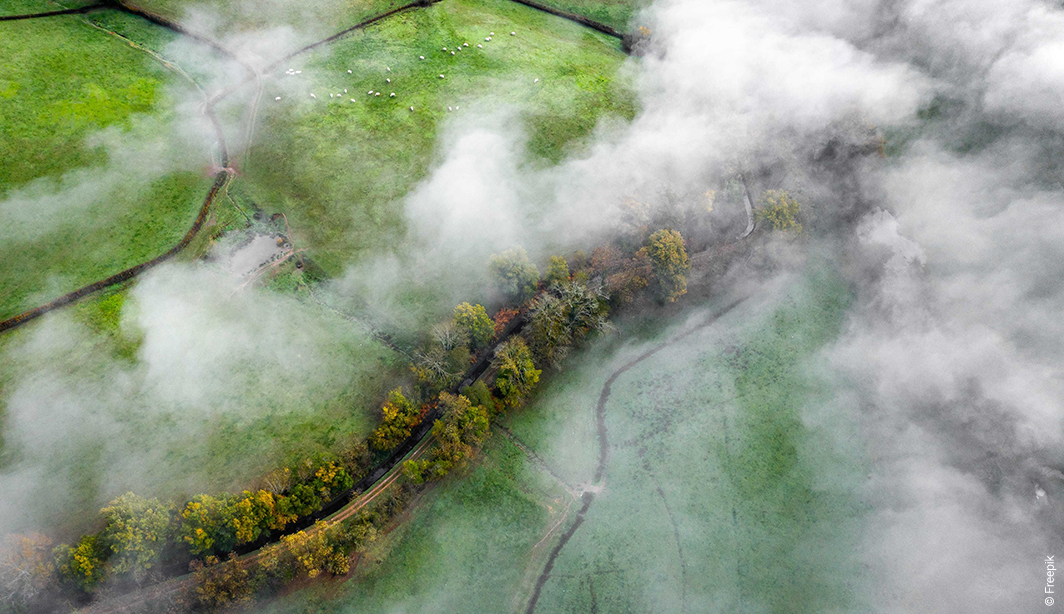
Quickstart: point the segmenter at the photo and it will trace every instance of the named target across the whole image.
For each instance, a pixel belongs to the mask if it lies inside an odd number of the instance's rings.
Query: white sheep
[[[421,60],[423,60],[426,58],[423,56],[419,56],[420,61]]]
[[[386,69],[388,72],[392,72],[391,71],[390,67],[386,67]]]
[[[490,36],[494,36],[495,34],[494,32],[490,32],[489,35]]]
[[[511,36],[515,36],[516,34],[516,32],[515,31],[511,31]]]
[[[454,53],[456,52],[452,51],[450,53],[452,56],[456,54]]]
[[[394,98],[396,95],[393,91],[390,95],[390,97]]]
[[[370,95],[372,95],[374,93],[373,90],[371,90],[367,93]]]
[[[375,95],[376,96],[380,96],[381,93],[379,92],[375,92],[374,96]]]
[[[345,95],[346,94],[348,93],[348,89],[345,88],[344,91]]]
[[[387,78],[386,81],[388,83],[390,83],[390,78]]]
[[[348,74],[352,74],[352,70],[348,69],[347,72]]]
[[[275,98],[275,101],[280,101],[281,99],[281,97],[279,96]]]
[[[452,107],[448,106],[448,111],[452,111],[453,110]]]
[[[352,98],[350,99],[349,100],[354,103],[355,101],[356,103],[355,99]]]
[[[440,79],[444,79],[445,78],[444,74],[440,74],[439,77]]]
[[[414,107],[412,105],[410,108],[410,111],[414,111]]]
[[[482,44],[477,44],[477,48],[482,48]]]
[[[314,93],[310,93],[310,97],[315,98],[316,100],[316,95]]]
[[[447,47],[443,47],[442,49],[443,51],[447,51]]]

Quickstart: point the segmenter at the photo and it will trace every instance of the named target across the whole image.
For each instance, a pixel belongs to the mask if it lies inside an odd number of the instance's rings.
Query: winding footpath
[[[605,484],[605,478],[610,449],[606,420],[606,410],[612,386],[621,375],[670,346],[694,334],[711,325],[745,301],[747,297],[742,297],[731,302],[698,325],[642,353],[613,372],[603,385],[596,408],[596,426],[599,444],[599,457],[593,480],[595,488],[587,490],[581,495],[582,505],[573,523],[561,537],[550,553],[544,567],[537,580],[525,614],[532,614],[535,610],[544,587],[550,578],[556,559],[585,520],[586,516],[598,493]],[[664,495],[659,486],[658,491],[664,501]],[[682,556],[682,547],[677,540],[678,548]]]

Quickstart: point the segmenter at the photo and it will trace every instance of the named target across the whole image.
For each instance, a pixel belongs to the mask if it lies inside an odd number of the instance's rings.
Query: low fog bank
[[[873,505],[861,558],[871,571],[868,591],[879,611],[1032,611],[1043,607],[1041,558],[1061,551],[1061,409],[1064,398],[1059,360],[1064,302],[1060,280],[1064,193],[1059,167],[1061,114],[1055,102],[1064,92],[1059,65],[1064,66],[1064,11],[1046,2],[947,1],[794,3],[790,2],[660,1],[642,17],[654,33],[649,53],[637,65],[641,112],[630,126],[603,125],[591,150],[552,169],[532,171],[521,162],[522,135],[490,116],[455,123],[441,145],[441,163],[407,202],[409,225],[435,270],[470,267],[501,244],[520,244],[537,257],[590,244],[616,230],[620,204],[630,196],[660,208],[671,195],[699,195],[729,173],[744,172],[756,189],[787,189],[798,196],[815,233],[831,247],[858,293],[843,336],[824,353],[834,365],[839,394],[856,401],[839,407],[862,425],[862,447],[874,462],[863,496]],[[885,136],[886,157],[853,155],[877,135]],[[810,407],[810,425],[821,420]]]
[[[586,248],[618,231],[622,204],[631,197],[659,209],[675,198],[695,198],[741,172],[754,190],[787,189],[802,202],[812,234],[833,249],[858,294],[842,337],[826,351],[852,416],[861,424],[861,446],[874,462],[863,494],[872,505],[861,557],[868,567],[873,606],[884,612],[1017,612],[1043,609],[1041,558],[1064,552],[1058,531],[1064,516],[1064,458],[1061,447],[1063,309],[1064,189],[1059,167],[1064,87],[1064,10],[1041,0],[778,1],[662,0],[641,18],[653,32],[647,55],[624,68],[635,72],[641,110],[631,125],[606,120],[584,153],[547,170],[526,164],[523,136],[509,111],[463,115],[444,130],[434,171],[405,201],[411,251],[364,261],[330,288],[337,296],[380,313],[404,312],[418,286],[439,284],[452,304],[483,292],[487,255],[519,244],[540,262],[551,253]],[[7,493],[0,530],[22,528],[39,508],[22,506],[42,492],[49,457],[87,433],[124,433],[111,441],[136,439],[112,412],[153,412],[158,403],[190,438],[211,412],[238,411],[243,392],[228,379],[263,367],[293,387],[292,400],[323,381],[325,332],[306,333],[295,301],[259,293],[236,294],[204,272],[174,265],[151,274],[138,285],[126,323],[145,337],[134,365],[105,365],[105,374],[86,383],[71,374],[71,339],[88,344],[66,314],[50,317],[12,351],[21,367],[7,408],[5,444],[23,456],[0,479]],[[242,33],[227,41],[261,64],[267,39],[296,45],[305,35],[285,30],[265,38]],[[139,448],[103,480],[117,491],[158,460]],[[97,452],[101,470],[126,457],[127,442]],[[856,155],[878,134],[886,137],[886,157]],[[808,424],[831,429],[811,407]]]
[[[101,334],[73,309],[55,312],[4,345],[5,377],[4,454],[8,462],[0,473],[0,486],[6,494],[0,508],[0,533],[36,530],[51,533],[59,522],[91,527],[93,510],[127,490],[168,498],[194,494],[208,488],[234,489],[247,486],[277,457],[278,449],[271,443],[244,450],[242,455],[212,449],[216,445],[248,447],[249,441],[228,439],[224,430],[266,421],[275,432],[289,413],[303,414],[346,393],[354,382],[381,369],[376,357],[383,352],[363,330],[291,297],[241,286],[247,277],[234,275],[226,261],[215,265],[168,264],[151,271],[131,290],[124,303],[117,338]],[[133,355],[123,355],[124,340],[135,340]],[[237,458],[231,465],[217,466],[218,458]]]

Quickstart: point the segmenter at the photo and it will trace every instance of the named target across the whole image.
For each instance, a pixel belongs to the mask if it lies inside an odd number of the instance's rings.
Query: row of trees
[[[432,434],[436,440],[436,444],[428,458],[419,460],[409,460],[404,463],[403,470],[406,477],[416,484],[420,484],[429,479],[438,479],[446,475],[453,469],[462,466],[468,458],[473,455],[490,433],[491,410],[488,406],[481,404],[475,405],[466,395],[455,395],[444,392],[440,393],[438,401],[441,411],[441,416],[433,425]],[[476,390],[472,396],[478,396]],[[486,391],[486,386],[480,384]]]
[[[255,556],[239,558],[232,554],[226,559],[211,556],[202,561],[194,561],[193,566],[196,582],[193,602],[185,604],[194,608],[217,609],[249,601],[252,597],[274,594],[298,577],[316,577],[324,574],[341,575],[349,573],[352,554],[363,550],[374,541],[383,529],[404,507],[412,495],[411,488],[403,487],[375,501],[372,507],[341,522],[332,524],[319,521],[312,528],[285,536],[279,541],[265,547]]]
[[[410,399],[399,389],[392,390],[382,407],[380,423],[366,442],[347,447],[339,459],[322,459],[274,472],[262,479],[262,487],[237,494],[199,495],[180,507],[126,493],[101,510],[105,528],[53,551],[26,537],[18,549],[18,572],[0,579],[25,594],[31,594],[42,576],[56,576],[83,590],[92,591],[108,576],[124,576],[140,581],[169,553],[180,552],[199,559],[204,603],[234,600],[236,594],[228,589],[247,571],[233,561],[219,562],[236,547],[254,542],[315,512],[371,468],[376,461],[407,439],[434,403],[440,405],[440,417],[432,427],[437,445],[426,459],[406,463],[403,470],[414,484],[439,478],[465,463],[490,435],[490,418],[506,408],[519,406],[537,386],[544,368],[557,368],[568,353],[596,331],[607,330],[610,304],[631,299],[635,292],[653,284],[662,300],[671,301],[683,294],[690,265],[681,235],[665,228],[650,235],[643,247],[627,257],[611,246],[600,247],[589,256],[577,252],[571,260],[552,256],[543,277],[521,249],[492,256],[490,267],[501,295],[512,302],[490,317],[483,305],[463,303],[455,307],[451,319],[433,329],[427,343],[415,353],[413,369],[422,390]],[[322,528],[293,534],[270,547],[261,567],[274,577],[290,577],[296,568],[312,576],[323,572],[344,574],[351,546],[362,539]],[[475,355],[482,353],[516,316],[524,318],[524,331],[495,347],[490,387],[480,381],[456,394],[441,391],[452,388],[469,369]],[[416,399],[434,398],[426,404]]]
[[[167,552],[174,556],[189,555],[202,559],[224,555],[240,545],[254,542],[270,532],[282,530],[289,524],[318,511],[335,496],[353,485],[353,479],[343,466],[335,460],[319,459],[305,461],[293,471],[289,469],[274,473],[265,481],[272,489],[247,490],[239,494],[196,495],[178,511],[173,505],[127,493],[117,498],[101,510],[105,527],[99,532],[85,535],[73,545],[61,545],[54,549],[51,562],[42,558],[38,563],[64,582],[90,593],[107,577],[118,576],[130,577],[139,583],[159,563]]]

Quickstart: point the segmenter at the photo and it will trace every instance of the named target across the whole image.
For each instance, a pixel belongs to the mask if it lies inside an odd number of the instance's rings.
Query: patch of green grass
[[[405,233],[401,198],[429,172],[441,126],[449,119],[511,104],[519,108],[519,118],[529,134],[529,160],[555,161],[578,148],[602,115],[633,116],[634,99],[624,82],[615,76],[624,59],[615,41],[569,22],[502,0],[454,0],[400,15],[333,44],[322,53],[292,60],[291,67],[304,71],[298,76],[278,75],[265,92],[257,140],[243,177],[256,200],[271,209],[286,212],[299,242],[312,248],[312,256],[329,274],[339,274],[347,264],[396,246]],[[467,42],[471,45],[453,56],[445,51]],[[491,30],[498,34],[491,43],[483,41]],[[383,92],[380,97],[367,95],[370,90]]]
[[[514,595],[521,592],[530,568],[529,553],[560,516],[568,496],[525,465],[523,453],[502,437],[495,433],[486,443],[481,461],[470,470],[458,473],[427,493],[392,533],[380,539],[363,556],[350,579],[341,586],[317,586],[257,607],[266,612],[379,612],[383,611],[502,612],[514,610]],[[546,545],[536,550],[545,555]]]
[[[131,116],[137,113],[150,113],[158,107],[166,108],[160,90],[165,78],[165,70],[141,53],[89,27],[78,16],[63,16],[45,19],[0,23],[0,53],[5,59],[5,69],[0,89],[4,94],[0,103],[0,171],[0,196],[32,180],[44,177],[57,178],[68,169],[102,164],[106,160],[105,152],[84,144],[85,136],[113,124],[128,128]]]
[[[5,290],[0,309],[0,318],[6,318],[161,254],[183,238],[195,218],[211,183],[197,173],[185,172],[168,175],[145,186],[138,182],[116,185],[67,219],[49,220],[47,232],[34,232],[29,240],[19,240],[17,234],[0,247],[0,258],[6,265],[0,269],[0,286]]]
[[[864,472],[859,450],[845,457],[825,432],[803,419],[810,409],[833,403],[829,378],[818,352],[837,336],[850,301],[849,287],[830,270],[812,272],[778,296],[753,298],[714,323],[638,364],[615,380],[605,414],[611,446],[604,485],[584,521],[557,560],[538,603],[538,612],[794,611],[868,611],[857,590],[863,580],[856,559],[863,508],[856,493]],[[442,612],[456,610],[456,593],[466,597],[469,611],[522,611],[544,562],[527,543],[510,544],[511,536],[543,531],[544,519],[519,515],[478,475],[496,464],[497,449],[487,451],[483,470],[436,486],[403,527],[381,542],[369,557],[369,568],[339,587],[317,587],[274,602],[272,612],[369,612],[388,606],[399,611],[423,611],[440,600]],[[676,327],[629,347],[607,338],[571,359],[564,374],[550,378],[533,404],[506,419],[515,433],[569,480],[589,480],[598,458],[592,417],[601,387],[611,373],[647,349],[680,332]],[[573,519],[572,513],[543,548],[551,548]],[[514,490],[534,491],[527,477],[514,481]],[[533,464],[514,453],[513,461],[531,475]],[[515,583],[508,574],[525,564],[525,580]],[[835,434],[845,433],[845,420],[836,419],[831,427]],[[517,520],[500,526],[491,519],[496,515]],[[488,534],[508,545],[498,548]]]
[[[0,11],[0,16],[31,14],[48,12],[70,8],[76,8],[96,3],[96,0],[66,0],[61,4],[48,0],[6,0]]]
[[[5,57],[5,72],[0,85],[0,221],[7,231],[0,249],[0,289],[0,318],[5,318],[166,251],[187,232],[212,181],[197,169],[207,160],[197,160],[173,142],[173,100],[165,91],[175,77],[145,54],[86,24],[79,16],[66,16],[0,24],[0,56]],[[112,148],[129,149],[155,142],[160,144],[134,155],[133,161],[114,161]],[[109,131],[107,138],[89,138],[103,130]]]
[[[612,27],[616,30],[623,33],[627,32],[630,21],[641,9],[650,5],[650,0],[536,0],[541,4],[564,11],[591,19]]]
[[[282,0],[138,0],[137,6],[149,11],[190,26],[203,25],[194,17],[206,15],[215,22],[215,31],[224,33],[247,32],[289,26],[299,31],[314,32],[323,37],[354,25],[372,16],[406,4],[410,0],[316,0],[312,2],[293,2]]]

